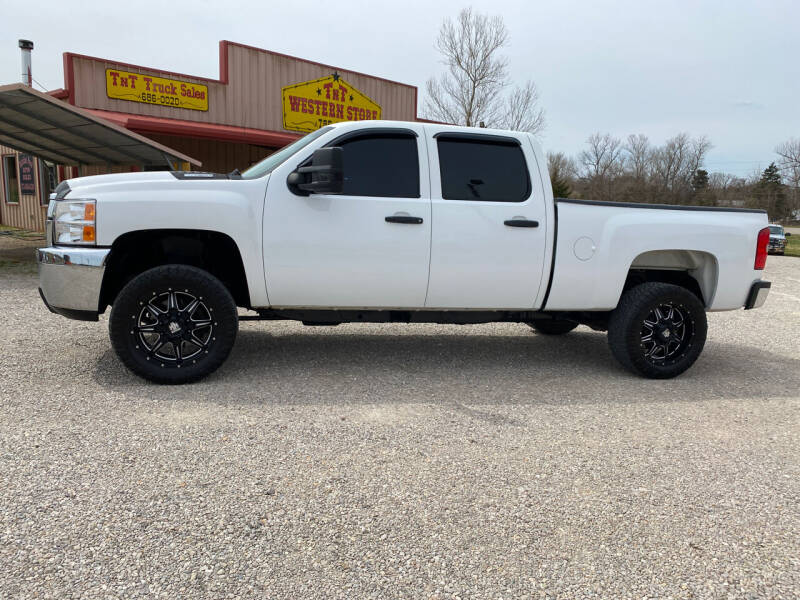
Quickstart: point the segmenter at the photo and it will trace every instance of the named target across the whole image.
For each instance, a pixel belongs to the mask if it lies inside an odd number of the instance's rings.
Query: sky
[[[211,78],[218,78],[218,41],[227,39],[418,86],[423,107],[425,81],[444,70],[433,44],[443,19],[470,5],[478,12],[502,16],[510,33],[510,45],[502,51],[508,57],[512,81],[520,83],[530,79],[537,84],[548,125],[541,139],[544,150],[577,155],[590,134],[597,131],[622,137],[642,132],[657,144],[680,132],[708,136],[714,146],[706,161],[706,169],[748,176],[775,161],[774,146],[800,133],[800,0],[635,0],[463,1],[351,1],[341,2],[205,1],[184,2],[52,1],[0,0],[0,85],[20,80],[19,37],[34,40],[33,74],[42,89],[64,87],[62,53],[68,51]]]

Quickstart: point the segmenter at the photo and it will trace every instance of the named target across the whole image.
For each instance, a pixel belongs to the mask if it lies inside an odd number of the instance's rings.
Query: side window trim
[[[462,132],[451,132],[443,131],[432,135],[435,140],[443,139],[462,140],[482,142],[490,142],[521,146],[521,142],[518,138],[511,136]]]
[[[378,128],[370,128],[348,132],[338,136],[322,147],[331,147],[348,140],[352,138],[365,137],[372,137],[386,135],[392,135],[401,136],[406,135],[411,137],[418,138],[419,136],[417,132],[411,129],[406,128],[384,127]]]

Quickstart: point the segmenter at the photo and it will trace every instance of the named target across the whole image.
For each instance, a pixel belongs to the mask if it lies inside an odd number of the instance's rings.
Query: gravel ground
[[[4,281],[4,276],[13,273],[19,274],[24,273],[36,273],[35,248],[45,246],[45,239],[43,234],[10,228],[0,225],[0,283]]]
[[[626,374],[613,362],[604,335],[582,327],[561,339],[537,336],[521,325],[448,326],[356,325],[320,329],[280,323],[244,323],[230,360],[211,378],[191,386],[159,388],[126,373],[110,350],[104,316],[100,324],[69,321],[48,313],[37,296],[35,276],[13,270],[0,271],[0,572],[0,598],[798,598],[800,586],[800,259],[769,257],[767,274],[775,285],[764,309],[711,315],[709,341],[696,367],[674,381],[648,381]]]

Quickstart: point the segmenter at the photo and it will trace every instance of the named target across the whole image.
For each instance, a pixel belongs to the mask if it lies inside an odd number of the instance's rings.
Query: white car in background
[[[787,237],[791,236],[791,233],[785,231],[782,225],[776,224],[769,224],[770,235],[769,238],[768,252],[772,254],[778,254],[782,255],[785,253],[785,249],[787,242]]]

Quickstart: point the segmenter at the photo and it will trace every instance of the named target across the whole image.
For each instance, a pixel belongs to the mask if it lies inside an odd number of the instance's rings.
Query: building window
[[[4,186],[5,202],[9,204],[19,204],[20,199],[19,190],[19,184],[16,155],[7,155],[2,157],[2,162],[4,182]]]
[[[49,196],[54,191],[58,184],[58,171],[56,165],[49,161],[41,159],[39,160],[40,170],[40,201],[42,206],[47,206],[49,203]]]

